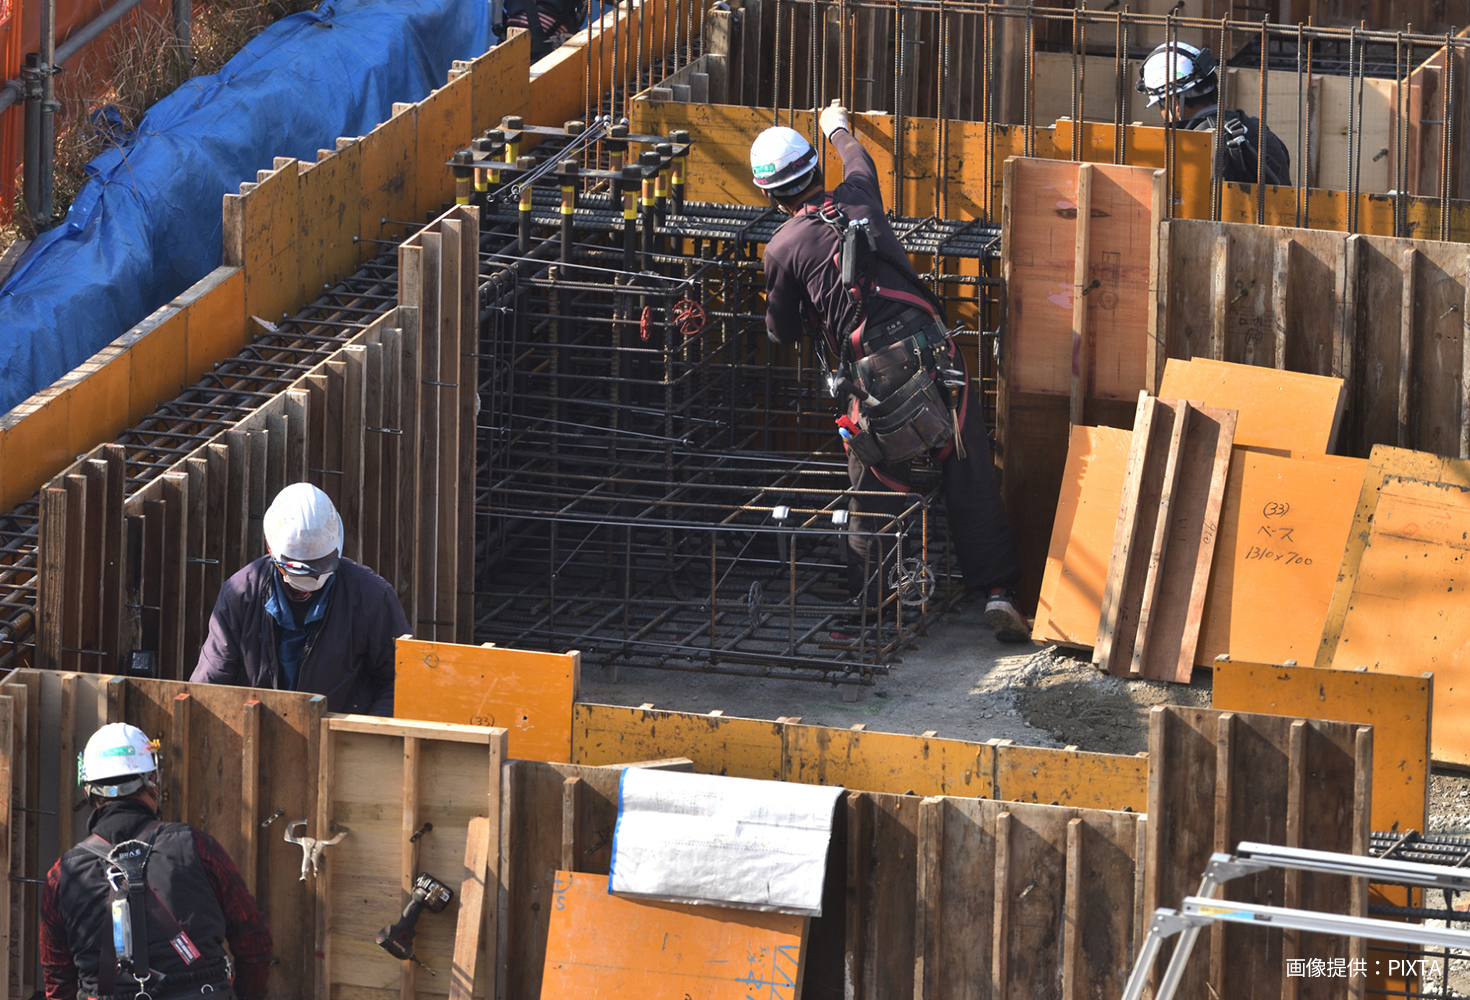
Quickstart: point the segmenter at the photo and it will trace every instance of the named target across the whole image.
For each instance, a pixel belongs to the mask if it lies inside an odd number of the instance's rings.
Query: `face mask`
[[[317,576],[305,576],[283,575],[284,581],[289,588],[305,593],[312,593],[321,589],[332,575],[331,571]]]

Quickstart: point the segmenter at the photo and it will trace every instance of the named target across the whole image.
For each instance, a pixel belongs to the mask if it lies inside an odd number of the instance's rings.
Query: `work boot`
[[[1007,588],[996,587],[989,590],[985,610],[985,620],[993,629],[995,638],[1001,642],[1011,643],[1025,641],[1030,638],[1030,631],[1015,602],[1015,594]]]

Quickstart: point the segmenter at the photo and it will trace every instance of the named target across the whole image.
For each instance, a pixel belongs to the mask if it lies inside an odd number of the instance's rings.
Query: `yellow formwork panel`
[[[395,718],[432,722],[505,728],[508,733],[508,752],[511,757],[561,763],[572,762],[572,708],[578,693],[581,656],[575,652],[559,654],[398,638],[395,645]]]
[[[863,791],[921,795],[947,795],[965,797],[994,797],[992,776],[994,748],[985,744],[929,737],[792,724],[785,725],[785,781],[840,786]]]
[[[1374,727],[1371,820],[1373,830],[1422,830],[1426,829],[1434,675],[1428,672],[1412,676],[1242,662],[1221,658],[1214,663],[1212,708],[1224,710],[1299,718],[1344,721]]]
[[[357,269],[359,247],[353,238],[359,235],[362,188],[361,174],[362,148],[354,143],[311,164],[303,164],[299,179],[300,212],[297,254],[299,272],[298,303],[303,304],[317,300],[325,285],[345,277]]]
[[[175,398],[190,380],[188,376],[189,312],[170,305],[153,316],[157,318],[155,325],[131,345],[130,385],[129,396],[130,424],[136,424],[153,411],[163,401]]]
[[[68,423],[69,450],[72,455],[79,455],[89,451],[100,442],[115,439],[128,425],[129,404],[131,388],[131,357],[125,349],[108,347],[70,375],[72,398],[83,402],[70,408]]]
[[[225,231],[226,263],[242,266],[245,272],[245,315],[258,316],[273,323],[300,306],[300,282],[298,249],[300,209],[300,172],[296,159],[277,160],[278,169],[260,174],[261,179],[254,188],[239,197],[238,211],[227,213]]]
[[[70,448],[70,414],[73,403],[72,387],[66,386],[49,389],[29,399],[0,422],[0,466],[3,470],[6,502],[12,505],[30,497],[55,473],[73,462],[77,453]]]
[[[418,215],[438,215],[444,206],[454,202],[454,180],[447,163],[455,152],[467,147],[470,137],[472,81],[469,76],[458,76],[426,97],[418,106],[415,139]]]
[[[361,196],[359,233],[364,239],[384,239],[384,219],[403,222],[413,222],[417,204],[416,141],[417,111],[411,106],[378,126],[360,141],[362,151],[360,169]],[[376,255],[378,247],[370,243],[362,243],[359,257],[364,262]],[[402,227],[391,227],[389,231],[396,235],[408,235]]]
[[[692,758],[696,772],[771,780],[782,778],[783,742],[783,723],[752,719],[595,704],[574,705],[572,763],[586,765],[603,765],[679,757]]]
[[[1102,809],[1143,813],[1147,811],[1148,758],[1144,755],[1134,756],[1019,746],[1000,743],[995,746],[995,798],[1006,801],[1036,802],[1076,808]]]
[[[174,305],[188,311],[188,356],[186,377],[189,382],[195,382],[216,363],[239,352],[248,341],[248,319],[244,312],[245,275],[242,269],[221,267],[197,283],[174,301]],[[87,447],[97,444],[95,439]]]
[[[513,114],[523,115],[528,112],[530,92],[528,70],[530,50],[530,34],[524,31],[514,31],[507,40],[468,64],[466,71],[471,80],[471,106],[470,131],[473,136],[497,126],[503,116]]]

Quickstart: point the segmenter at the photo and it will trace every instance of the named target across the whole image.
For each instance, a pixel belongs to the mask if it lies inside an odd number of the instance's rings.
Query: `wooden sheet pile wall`
[[[1364,457],[1376,443],[1466,457],[1470,455],[1470,339],[1465,338],[1468,260],[1461,244],[1363,235],[1346,237],[1319,231],[1174,220],[1161,227],[1156,335],[1169,357],[1204,357],[1339,377],[1348,384],[1340,450]]]
[[[414,631],[449,641],[469,632],[473,566],[459,557],[461,538],[472,537],[472,477],[459,475],[473,449],[474,359],[461,345],[475,336],[478,217],[476,209],[455,207],[400,248],[402,304],[232,428],[216,435],[135,493],[126,494],[124,450],[109,444],[93,450],[43,489],[39,570],[40,610],[36,664],[42,668],[102,672],[130,670],[135,652],[153,653],[154,676],[185,679],[195,666],[219,588],[229,575],[264,552],[261,520],[275,494],[288,483],[309,480],[329,494],[344,520],[344,555],[369,565],[394,584]]]
[[[402,234],[384,223],[424,220],[452,197],[452,178],[445,164],[467,137],[525,109],[529,98],[529,35],[515,31],[507,41],[475,60],[454,64],[449,83],[416,104],[395,105],[393,117],[364,136],[339,139],[334,150],[320,150],[316,163],[284,158],[224,199],[224,257],[227,262],[53,385],[35,395],[0,420],[0,509],[11,510],[89,449],[114,438],[248,343],[256,315],[271,322],[319,298],[323,286],[345,277],[376,252],[374,241]]]
[[[1211,852],[1232,850],[1240,840],[1360,854],[1368,852],[1374,730],[1345,723],[1161,706],[1150,717],[1150,758],[1165,764],[1150,770],[1146,875],[1142,891],[1145,914],[1161,906],[1176,907],[1184,896],[1194,894]],[[1286,978],[1286,961],[1302,958],[1363,958],[1362,940],[1304,933],[1294,934],[1239,924],[1213,927],[1193,951],[1179,996],[1296,996],[1299,985]],[[1225,884],[1224,898],[1366,916],[1367,883],[1337,877],[1275,871]],[[1346,979],[1323,983],[1323,996],[1346,997],[1353,986]]]

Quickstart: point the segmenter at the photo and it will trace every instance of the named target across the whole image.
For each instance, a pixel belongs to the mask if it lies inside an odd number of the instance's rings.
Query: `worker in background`
[[[868,580],[885,587],[888,573],[872,543],[881,523],[863,529],[861,513],[894,515],[907,507],[912,460],[928,454],[942,469],[949,530],[967,590],[985,595],[985,618],[1002,642],[1030,638],[1012,592],[1020,577],[1019,558],[994,475],[988,431],[962,357],[948,334],[941,302],[917,276],[887,220],[874,162],[850,132],[847,110],[834,103],[819,116],[821,130],[843,161],[844,181],[827,193],[815,149],[795,130],[781,126],[764,130],[750,148],[754,183],[788,216],[765,250],[768,337],[778,344],[797,344],[807,326],[828,373],[828,387],[845,411],[838,419],[853,489],[893,497],[854,496],[850,501],[848,585],[852,597],[861,595]]]
[[[93,810],[88,822],[89,836],[62,856],[50,869],[42,896],[40,952],[46,1000],[67,1000],[147,997],[164,1000],[206,996],[214,1000],[258,1000],[265,996],[272,955],[272,937],[232,858],[211,835],[185,824],[160,821],[157,745],[135,726],[116,722],[95,731],[78,762],[78,776]],[[234,970],[224,948],[227,941]]]
[[[1197,131],[1219,130],[1217,163],[1224,182],[1256,183],[1259,163],[1265,183],[1282,186],[1291,185],[1290,156],[1286,146],[1269,128],[1239,110],[1221,111],[1217,101],[1217,63],[1209,49],[1178,42],[1159,45],[1142,63],[1136,89],[1148,96],[1148,107],[1158,105],[1168,126]]]
[[[326,494],[309,483],[295,483],[280,491],[265,514],[263,529],[267,552],[231,576],[221,588],[191,681],[310,692],[326,696],[328,711],[393,716],[395,638],[410,633],[405,614],[392,586],[370,569],[342,556],[343,528],[339,514]]]

